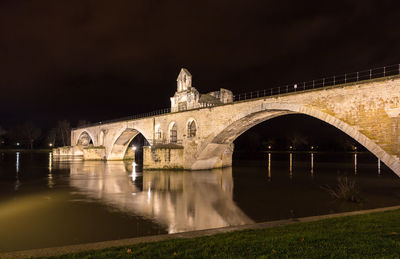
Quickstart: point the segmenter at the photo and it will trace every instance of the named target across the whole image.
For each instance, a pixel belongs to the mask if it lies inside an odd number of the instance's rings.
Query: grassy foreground
[[[369,214],[336,218],[306,223],[298,223],[285,226],[258,230],[249,230],[218,234],[213,236],[187,239],[177,239],[151,243],[140,244],[124,247],[113,248],[95,251],[90,251],[74,254],[69,254],[56,258],[178,258],[204,258],[215,257],[219,258],[258,257],[308,257],[312,258],[327,257],[352,257],[356,258],[375,257],[400,257],[400,210],[391,211]]]

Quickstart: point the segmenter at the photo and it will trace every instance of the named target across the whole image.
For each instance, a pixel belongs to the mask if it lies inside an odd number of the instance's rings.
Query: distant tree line
[[[29,149],[62,146],[67,146],[71,145],[71,125],[70,121],[66,120],[59,120],[55,126],[49,129],[43,129],[32,121],[25,122],[14,127],[7,128],[0,126],[0,148],[27,148]],[[85,120],[82,120],[78,122],[77,126],[88,124],[89,122]]]

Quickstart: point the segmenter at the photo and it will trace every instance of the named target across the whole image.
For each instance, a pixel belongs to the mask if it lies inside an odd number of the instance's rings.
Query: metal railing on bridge
[[[116,122],[132,120],[148,117],[150,117],[164,114],[169,113],[171,112],[171,108],[163,108],[165,109],[156,110],[151,112],[134,115],[120,118],[92,123],[87,124],[79,126],[72,129],[86,128],[84,127],[98,126],[103,124],[107,124]]]
[[[234,96],[234,101],[240,101],[263,97],[265,97],[295,92],[320,88],[339,85],[361,81],[368,80],[390,76],[399,75],[400,73],[400,64],[376,68],[362,71],[327,77],[322,78],[310,81],[300,82],[281,86],[268,89],[260,90],[238,94]]]
[[[393,65],[366,70],[328,77],[326,77],[309,81],[294,83],[277,87],[261,90],[242,93],[235,95],[233,100],[234,102],[279,95],[288,93],[297,92],[332,86],[340,85],[362,81],[391,76],[400,75],[400,63],[395,65]],[[80,126],[73,129],[76,129],[123,121],[132,120],[160,115],[170,113],[172,108],[166,108],[159,110],[116,119],[103,121]],[[194,109],[208,108],[210,107],[200,107]],[[173,112],[184,112],[182,111],[172,111]]]

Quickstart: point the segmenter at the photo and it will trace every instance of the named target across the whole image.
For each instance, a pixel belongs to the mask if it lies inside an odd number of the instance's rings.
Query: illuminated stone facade
[[[174,96],[170,98],[171,100],[171,112],[175,112],[182,111],[204,107],[209,107],[222,104],[229,103],[233,101],[233,95],[231,91],[222,88],[218,91],[211,92],[207,94],[200,94],[192,85],[192,76],[188,70],[184,68],[182,68],[178,76],[177,81],[177,90]]]
[[[305,114],[323,121],[341,130],[365,147],[397,174],[400,175],[400,132],[399,128],[400,110],[400,76],[395,76],[348,84],[328,87],[236,102],[224,103],[206,108],[200,108],[178,112],[173,112],[152,117],[112,123],[77,129],[72,131],[72,145],[77,147],[81,136],[90,136],[94,146],[104,145],[107,160],[123,159],[129,143],[139,132],[153,145],[167,144],[172,141],[171,132],[174,128],[175,144],[182,148],[179,167],[175,162],[174,167],[192,170],[216,168],[230,166],[232,162],[233,142],[238,136],[250,128],[269,119],[288,114]],[[169,160],[155,159],[158,155],[146,154],[145,168],[170,168]],[[178,82],[178,93],[184,91],[191,91],[191,77],[182,69]],[[194,120],[196,127],[196,136],[191,136],[188,131],[190,123]],[[145,152],[162,152],[149,147]],[[186,84],[184,78],[180,87],[179,83],[182,75],[186,75]]]

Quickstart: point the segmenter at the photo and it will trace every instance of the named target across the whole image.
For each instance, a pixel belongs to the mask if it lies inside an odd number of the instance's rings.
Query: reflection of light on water
[[[51,151],[49,154],[49,162],[48,169],[51,174],[52,171],[53,157],[53,155]]]
[[[147,201],[148,205],[150,203],[151,193],[151,189],[149,184],[147,195]]]
[[[268,179],[271,180],[271,153],[268,153]]]
[[[378,157],[378,173],[380,176],[381,172],[381,161]]]
[[[314,153],[311,153],[311,174],[313,177],[314,173]]]
[[[292,157],[292,153],[290,153],[290,169],[289,167],[290,173],[289,171],[290,175],[290,178],[292,178],[293,174],[293,169],[292,171],[293,164]]]
[[[16,173],[19,173],[20,165],[20,152],[16,152]]]
[[[136,182],[132,182],[132,162],[128,163],[115,161],[109,162],[84,161],[83,163],[70,163],[70,184],[90,201],[94,200],[103,202],[107,205],[127,213],[150,219],[164,226],[168,226],[167,231],[171,233],[236,225],[254,223],[236,205],[233,199],[233,185],[232,168],[217,169],[206,172],[176,172],[162,171],[142,172],[136,167]],[[59,165],[55,163],[54,167]]]
[[[357,153],[354,153],[354,172],[356,176],[357,173]]]
[[[136,179],[136,164],[134,161],[132,164],[132,171],[131,178],[134,183]]]
[[[14,187],[15,191],[19,190],[20,184],[19,176],[20,166],[20,152],[16,152],[16,180],[15,185]]]
[[[52,172],[53,156],[52,152],[50,152],[49,155],[49,163],[48,168],[49,172],[48,177],[48,186],[49,188],[53,188],[55,184],[54,183]]]
[[[54,186],[53,176],[50,172],[48,175],[48,186],[49,188],[53,188]]]

